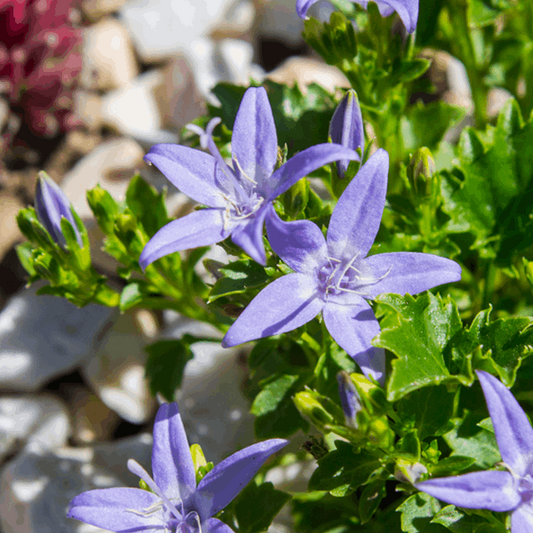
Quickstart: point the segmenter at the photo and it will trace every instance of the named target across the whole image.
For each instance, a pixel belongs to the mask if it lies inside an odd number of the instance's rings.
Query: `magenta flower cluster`
[[[8,96],[13,111],[37,134],[53,136],[60,131],[65,131],[79,123],[73,112],[73,94],[82,65],[81,50],[82,35],[81,29],[74,27],[72,19],[76,2],[61,0],[5,0],[0,3],[0,91]]]

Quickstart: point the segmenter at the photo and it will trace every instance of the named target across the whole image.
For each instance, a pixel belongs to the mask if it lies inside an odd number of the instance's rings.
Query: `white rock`
[[[155,89],[164,82],[164,75],[159,70],[151,70],[126,84],[121,88],[106,94],[102,99],[102,118],[105,123],[123,133],[150,144],[170,142],[176,142],[177,135],[161,130],[162,122],[159,109],[155,97]]]
[[[54,531],[68,533],[93,533],[105,531],[66,517],[69,502],[77,495],[88,490],[118,486],[138,486],[138,479],[128,472],[126,465],[128,458],[134,458],[146,468],[150,468],[151,435],[140,435],[123,440],[118,443],[80,449],[64,448],[46,451],[39,449],[25,451],[20,454],[3,469],[0,480],[0,525],[4,533],[30,533]]]
[[[89,130],[93,131],[97,130],[102,126],[103,122],[101,109],[102,105],[101,97],[94,92],[86,91],[79,89],[74,94],[74,105],[75,113]]]
[[[64,446],[71,432],[70,418],[67,407],[57,398],[47,395],[37,395],[33,396],[0,396],[0,460],[11,451],[16,443],[27,442],[30,447],[37,445],[45,449]]]
[[[199,443],[204,451],[207,460],[217,463],[233,451],[254,443],[253,426],[253,418],[249,411],[249,401],[245,398],[241,387],[247,376],[246,368],[242,361],[242,349],[225,349],[217,342],[199,342],[192,345],[194,359],[187,363],[181,388],[177,392],[177,399],[190,443]],[[166,338],[180,338],[185,332],[198,336],[217,337],[222,335],[212,326],[182,318],[177,313],[166,311],[164,315],[169,324],[162,336]]]
[[[137,323],[130,312],[119,316],[113,327],[103,337],[96,346],[96,357],[87,362],[82,368],[84,376],[100,398],[107,406],[129,422],[139,424],[147,421],[155,410],[156,402],[150,393],[148,384],[144,377],[147,355],[144,350],[147,340],[140,332]]]
[[[0,389],[23,391],[34,391],[51,378],[74,368],[83,360],[92,354],[92,343],[102,327],[115,311],[98,305],[89,305],[80,309],[62,298],[35,295],[36,288],[32,287],[11,298],[0,313]]]
[[[224,21],[225,16],[239,0],[193,0],[132,0],[121,9],[120,16],[129,30],[141,59],[145,62],[159,61],[172,56],[187,49],[193,41],[212,32],[218,24]]]
[[[347,78],[335,67],[326,64],[322,61],[316,59],[305,57],[292,57],[283,62],[279,67],[267,74],[267,78],[278,83],[283,83],[292,86],[297,82],[302,92],[306,93],[306,86],[312,83],[316,83],[320,85],[330,92],[334,92],[337,87],[348,88],[351,86]]]
[[[82,9],[91,20],[95,20],[105,15],[107,15],[119,10],[128,0],[84,0],[82,3]]]
[[[106,18],[84,30],[82,54],[83,60],[83,66],[80,79],[82,86],[89,89],[111,89],[123,86],[138,74],[138,69],[128,32],[118,20],[111,18]]]
[[[489,119],[494,118],[498,116],[501,110],[507,101],[512,98],[512,94],[505,89],[497,87],[490,89],[487,98],[487,115]]]
[[[82,219],[92,219],[92,213],[86,201],[86,191],[99,184],[108,191],[116,200],[120,201],[124,199],[126,190],[130,179],[136,166],[141,164],[145,152],[141,146],[133,140],[120,138],[105,142],[79,161],[70,172],[66,174],[60,185]],[[118,179],[114,176],[119,172],[124,172],[124,179]]]

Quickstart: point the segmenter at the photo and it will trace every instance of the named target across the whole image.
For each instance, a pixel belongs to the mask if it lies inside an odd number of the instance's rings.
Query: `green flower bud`
[[[431,153],[428,148],[422,147],[414,152],[410,159],[407,171],[407,175],[416,201],[421,201],[430,200],[440,189],[439,182],[439,176],[436,172],[436,165]]]

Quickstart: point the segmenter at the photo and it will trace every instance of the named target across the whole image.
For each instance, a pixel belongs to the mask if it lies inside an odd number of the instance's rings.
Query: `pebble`
[[[83,65],[80,77],[80,84],[87,89],[107,90],[121,87],[134,78],[138,73],[136,61],[128,32],[118,20],[111,18],[106,18],[84,30],[82,51]]]
[[[119,10],[129,0],[84,0],[81,7],[85,14],[93,21],[98,19],[103,16],[108,15],[114,12]]]
[[[16,216],[20,209],[24,207],[22,203],[14,195],[7,193],[0,193],[0,226],[1,230],[0,249],[0,261],[9,250],[10,250],[14,243],[22,239],[22,235],[18,227],[16,220]]]
[[[40,285],[36,284],[9,299],[5,307],[0,313],[0,390],[27,391],[35,391],[47,381],[76,367],[79,363],[92,354],[93,341],[102,327],[116,311],[97,305],[89,305],[82,308],[78,308],[63,298],[34,294]]]

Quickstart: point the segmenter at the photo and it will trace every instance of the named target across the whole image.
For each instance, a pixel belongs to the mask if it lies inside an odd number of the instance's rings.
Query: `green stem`
[[[493,260],[489,260],[485,273],[485,280],[483,293],[482,304],[482,309],[488,308],[493,298],[492,298],[494,290],[495,279],[496,273],[496,268]]]

